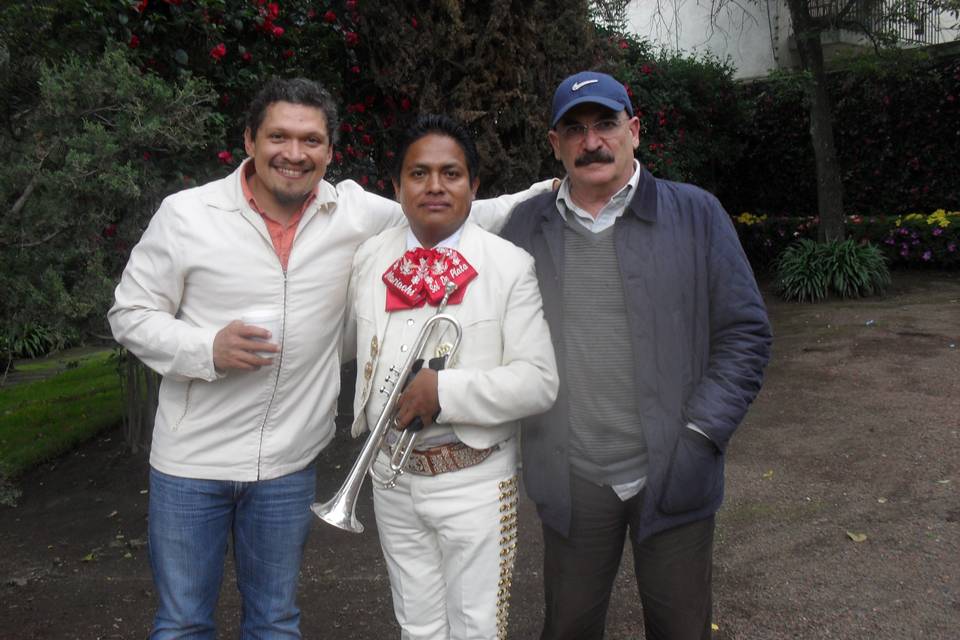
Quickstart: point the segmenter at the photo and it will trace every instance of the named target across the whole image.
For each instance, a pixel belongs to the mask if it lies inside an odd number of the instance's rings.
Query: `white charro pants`
[[[506,637],[508,599],[516,548],[518,485],[516,473],[517,446],[514,438],[505,442],[484,461],[474,466],[433,476],[402,474],[394,488],[386,489],[374,486],[374,505],[379,534],[390,578],[395,614],[402,630],[401,640],[490,640]],[[375,466],[380,474],[386,474],[385,455],[380,453]]]

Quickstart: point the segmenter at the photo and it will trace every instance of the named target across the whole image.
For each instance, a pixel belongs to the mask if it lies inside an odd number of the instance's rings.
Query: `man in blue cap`
[[[557,403],[547,413],[525,420],[521,429],[524,482],[543,522],[546,617],[542,639],[602,639],[610,595],[628,530],[633,552],[636,576],[648,639],[708,639],[711,631],[711,587],[714,514],[722,502],[724,455],[729,440],[759,390],[770,347],[770,330],[762,298],[728,215],[713,196],[696,187],[655,178],[633,158],[640,141],[640,123],[622,83],[603,73],[582,72],[565,79],[555,91],[548,138],[567,174],[558,192],[536,196],[518,207],[502,235],[534,255],[546,315],[554,342],[561,381]]]

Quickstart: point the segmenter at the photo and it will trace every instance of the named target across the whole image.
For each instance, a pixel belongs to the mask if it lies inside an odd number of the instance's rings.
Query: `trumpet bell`
[[[342,496],[338,493],[333,499],[323,503],[315,503],[311,505],[311,511],[323,521],[340,529],[353,533],[361,533],[365,530],[363,524],[356,518],[354,505],[348,506]]]

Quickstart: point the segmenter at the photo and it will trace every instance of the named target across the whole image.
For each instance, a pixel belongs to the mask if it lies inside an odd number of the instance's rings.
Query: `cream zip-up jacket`
[[[262,218],[244,200],[240,180],[242,165],[231,176],[166,197],[133,251],[116,290],[116,301],[108,316],[115,339],[163,377],[150,454],[151,467],[169,475],[205,479],[253,481],[279,477],[305,468],[332,439],[339,384],[341,339],[350,270],[355,251],[362,242],[385,229],[406,222],[398,203],[367,192],[354,182],[320,183],[315,201],[306,209],[297,229],[286,272],[282,268]],[[281,349],[270,366],[253,372],[231,371],[224,376],[214,369],[212,347],[216,332],[248,311],[269,308],[282,310]],[[519,193],[474,203],[472,219],[485,228],[499,230],[514,204],[551,187],[550,179]]]

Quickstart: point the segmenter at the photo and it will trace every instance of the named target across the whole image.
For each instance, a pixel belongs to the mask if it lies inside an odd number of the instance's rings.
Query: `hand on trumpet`
[[[421,420],[423,426],[429,426],[439,414],[441,408],[439,403],[437,371],[427,368],[422,368],[404,390],[397,401],[395,422],[398,429],[403,430],[417,418]]]

